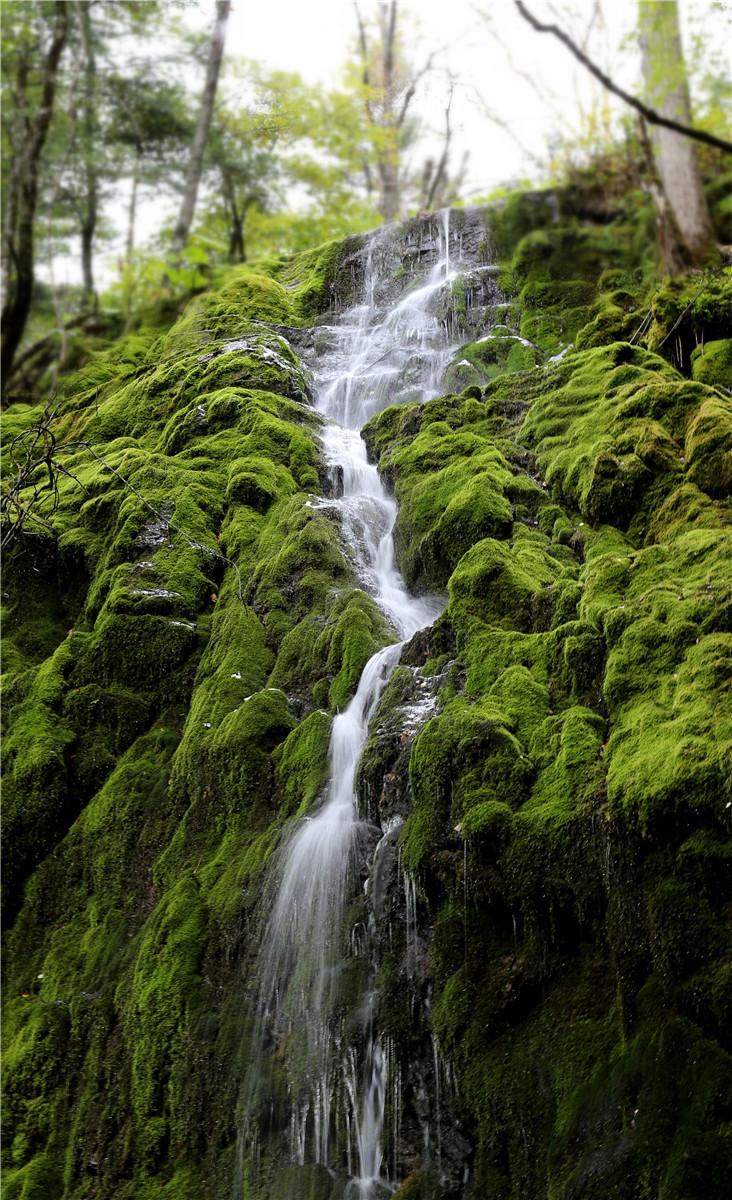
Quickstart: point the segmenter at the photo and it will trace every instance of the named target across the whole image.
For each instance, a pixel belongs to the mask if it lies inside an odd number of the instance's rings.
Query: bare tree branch
[[[434,54],[430,54],[427,59],[424,65],[411,79],[403,100],[396,124],[398,129],[402,127],[410,104],[414,96],[417,87],[420,81],[431,68],[434,58]]]
[[[0,495],[0,544],[3,549],[27,535],[25,527],[29,521],[37,523],[52,533],[54,525],[38,511],[38,501],[51,495],[49,516],[56,511],[60,503],[59,480],[61,476],[71,479],[86,491],[85,485],[61,460],[60,455],[81,451],[90,455],[97,463],[116,477],[141,503],[151,513],[182,537],[191,548],[232,568],[236,577],[238,598],[244,604],[242,577],[238,565],[219,551],[200,542],[148,500],[133,483],[99,454],[90,442],[82,440],[59,443],[52,427],[59,409],[50,400],[37,424],[14,437],[9,449],[9,466]]]
[[[445,129],[442,153],[428,193],[426,207],[430,210],[433,206],[436,194],[446,172],[452,132],[450,117],[455,85],[454,79],[450,76],[448,96],[445,111]]]
[[[373,121],[373,114],[369,90],[371,86],[369,64],[369,50],[365,27],[358,4],[357,0],[354,0],[354,6],[358,27],[359,45],[362,62],[362,82],[364,86],[364,105],[369,119]]]
[[[609,91],[618,96],[635,109],[650,123],[668,128],[682,135],[712,146],[728,153],[732,153],[732,143],[711,133],[688,126],[664,116],[648,106],[643,101],[620,88],[613,80],[591,61],[569,36],[556,25],[542,23],[530,13],[521,0],[515,0],[516,6],[520,14],[536,31],[550,33],[563,43],[569,50]]]
[[[496,43],[500,48],[508,65],[512,71],[528,85],[538,98],[544,107],[561,123],[564,118],[557,93],[529,71],[522,68],[512,51],[512,47],[509,41],[499,33],[492,22],[491,15],[475,5],[474,10],[484,23],[486,32]],[[476,94],[478,88],[472,87]]]
[[[467,94],[472,95],[472,100],[481,110],[486,119],[500,128],[515,144],[528,160],[538,167],[543,167],[542,159],[525,145],[516,133],[511,122],[493,110],[489,108],[477,87],[473,86]]]

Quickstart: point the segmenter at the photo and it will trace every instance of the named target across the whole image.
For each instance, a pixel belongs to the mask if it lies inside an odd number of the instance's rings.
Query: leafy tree
[[[140,188],[169,185],[177,175],[181,156],[191,139],[192,123],[187,108],[185,96],[180,87],[162,78],[151,77],[147,64],[141,63],[131,75],[113,74],[106,80],[106,101],[108,108],[107,136],[117,177],[129,176],[130,182],[130,196],[127,211],[125,246],[125,261],[129,263],[135,248],[137,211]]]
[[[228,235],[228,256],[232,262],[243,262],[246,258],[245,226],[249,211],[255,205],[266,212],[274,195],[280,196],[280,167],[276,153],[279,131],[271,113],[243,110],[237,113],[223,107],[217,112],[212,129],[209,148],[210,173],[218,175]]]
[[[403,160],[405,151],[415,138],[415,124],[409,114],[419,81],[430,69],[434,58],[431,54],[420,69],[415,69],[407,58],[401,33],[397,0],[379,0],[375,21],[366,23],[356,2],[355,7],[358,26],[358,70],[360,74],[360,94],[366,119],[364,152],[362,162],[368,191],[378,190],[378,208],[386,222],[396,219],[402,210],[404,174]]]
[[[238,95],[246,94],[246,105],[237,105],[224,88],[215,112],[204,168],[206,204],[197,231],[226,241],[229,259],[240,260],[249,253],[262,254],[293,249],[369,227],[378,221],[378,212],[366,196],[361,174],[363,115],[359,97],[345,91],[333,91],[305,83],[298,74],[267,70],[243,60],[230,68]]]

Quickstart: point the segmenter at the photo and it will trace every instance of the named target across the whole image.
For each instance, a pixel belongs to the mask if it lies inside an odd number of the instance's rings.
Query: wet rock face
[[[429,904],[416,878],[407,870],[402,857],[401,838],[412,804],[408,765],[414,740],[426,723],[440,711],[440,690],[460,676],[456,663],[448,662],[441,672],[426,674],[421,668],[449,640],[444,629],[436,636],[432,630],[421,631],[409,642],[375,714],[359,768],[357,783],[359,808],[367,823],[365,891],[372,956],[380,968],[379,1020],[390,1045],[392,1080],[398,1088],[399,1113],[391,1118],[397,1178],[419,1181],[419,1194],[457,1200],[465,1195],[473,1147],[454,1111],[455,1082],[452,1064],[442,1055],[431,1026],[430,1013],[433,984],[430,949],[433,934]]]
[[[383,304],[393,300],[404,291],[412,279],[416,280],[427,272],[439,258],[441,247],[441,214],[434,213],[354,239],[348,245],[330,285],[331,308],[337,312],[361,301],[368,257],[372,255],[377,264],[379,280],[373,297],[374,303]],[[453,210],[450,216],[450,244],[455,256],[467,265],[475,264],[475,271],[470,276],[471,297],[478,307],[491,288],[489,272],[482,271],[490,262],[491,253],[488,226],[488,210],[478,207]]]

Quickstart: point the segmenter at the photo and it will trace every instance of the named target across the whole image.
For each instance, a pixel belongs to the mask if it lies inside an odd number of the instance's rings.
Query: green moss
[[[692,354],[700,344],[726,339],[732,320],[732,271],[727,267],[721,272],[717,269],[709,271],[700,279],[698,275],[666,280],[653,295],[651,302],[652,320],[644,339],[649,348],[663,353],[674,361],[680,368],[687,369]]]
[[[443,398],[386,410],[370,421],[364,436],[398,502],[397,549],[411,586],[449,592],[446,614],[411,644],[383,696],[358,779],[370,820],[389,808],[405,815],[400,864],[418,875],[420,956],[410,980],[398,958],[402,922],[395,911],[379,973],[385,1033],[413,1070],[434,1032],[443,1056],[442,1147],[458,1127],[470,1144],[474,1195],[698,1200],[724,1188],[729,1084],[729,782],[732,772],[727,396],[724,391],[726,277],[670,283],[645,296],[646,203],[632,193],[595,221],[597,191],[587,179],[573,191],[514,196],[489,219],[510,321],[458,351]],[[320,486],[319,417],[307,406],[309,379],[281,334],[344,302],[360,283],[350,240],[270,264],[231,270],[217,291],[196,298],[169,332],[125,338],[65,378],[57,436],[92,441],[68,454],[56,509],[44,496],[32,541],[8,561],[7,803],[13,831],[11,898],[20,904],[8,938],[5,1094],[7,1194],[152,1200],[229,1194],[236,1150],[236,1113],[252,1024],[251,981],[264,868],[289,822],[317,804],[326,783],[332,713],[348,703],[367,658],[391,636],[375,604],[359,589],[332,510],[311,503]],[[252,1194],[329,1196],[335,1185],[325,1168],[284,1167],[271,1135],[262,1139],[263,1186],[244,1176]],[[427,720],[404,729],[404,711],[426,683],[437,692]],[[417,1166],[399,1192],[432,1198],[444,1185]],[[32,426],[36,408],[11,407],[8,437]],[[468,325],[468,290],[454,289],[450,319]],[[622,340],[633,335],[695,375],[692,382],[659,355]],[[650,303],[656,316],[646,334],[636,334]]]
[[[461,392],[471,385],[483,385],[500,374],[522,371],[533,368],[543,357],[539,348],[529,343],[504,325],[495,325],[490,332],[477,341],[460,347],[447,369],[443,384],[448,391]]]
[[[723,1015],[726,886],[716,891],[730,776],[729,681],[729,515],[725,499],[726,413],[720,393],[689,382],[660,358],[632,346],[602,344],[631,313],[637,292],[616,289],[601,302],[576,351],[543,371],[491,380],[482,405],[455,396],[380,416],[366,428],[368,442],[400,499],[401,544],[405,566],[439,523],[451,493],[432,509],[415,502],[447,478],[472,479],[481,456],[495,455],[490,480],[514,506],[513,523],[486,536],[466,521],[452,561],[430,561],[425,578],[449,580],[449,611],[465,683],[444,688],[438,713],[416,736],[408,764],[413,805],[403,833],[403,859],[425,886],[435,924],[432,952],[437,986],[433,1028],[461,1074],[458,1116],[475,1130],[475,1188],[490,1194],[626,1196],[639,1178],[661,1196],[701,1195],[705,1144],[716,1172],[725,1137],[708,1104],[724,1096],[729,1062],[718,1041]],[[535,236],[515,260],[535,282],[525,299],[549,299],[553,239]],[[681,1102],[671,1063],[705,1062],[687,1077]],[[527,469],[539,483],[517,483]],[[530,452],[522,461],[516,454],[516,441]],[[675,845],[692,837],[678,860]],[[656,1063],[669,1061],[660,1081]]]
[[[732,339],[718,339],[699,346],[692,353],[691,359],[692,375],[694,379],[707,385],[720,387],[728,391],[732,390]]]
[[[292,313],[296,320],[305,321],[329,309],[332,297],[331,287],[341,261],[347,257],[355,239],[348,239],[344,241],[331,241],[313,250],[303,252],[275,267],[277,277],[288,293]]]
[[[441,588],[463,555],[478,540],[489,535],[506,536],[512,527],[517,500],[528,510],[543,502],[541,490],[519,475],[495,443],[495,423],[473,397],[454,397],[433,402],[422,409],[404,406],[380,414],[365,427],[363,434],[371,448],[380,449],[388,437],[388,449],[383,452],[379,463],[387,478],[395,478],[399,511],[395,531],[397,549],[404,572],[411,584]]]
[[[699,407],[688,427],[685,442],[686,472],[690,480],[710,496],[723,498],[729,495],[732,488],[732,404],[718,396],[710,396]]]
[[[666,488],[683,469],[682,441],[689,418],[706,395],[699,385],[689,385],[659,360],[635,348],[621,344],[569,357],[554,368],[551,380],[531,408],[523,427],[522,438],[535,452],[554,496],[562,503],[578,509],[586,520],[628,525],[660,475]]]
[[[308,407],[308,376],[280,333],[254,321],[298,322],[322,293],[341,253],[333,247],[290,264],[293,273],[307,267],[300,290],[248,269],[231,273],[220,291],[193,301],[175,328],[153,345],[148,335],[118,345],[66,381],[56,436],[91,441],[97,457],[81,446],[66,453],[57,508],[42,497],[43,549],[14,559],[9,602],[13,641],[9,657],[12,730],[7,746],[6,823],[18,816],[12,863],[6,860],[6,880],[22,905],[12,932],[6,1104],[15,1137],[7,1184],[19,1195],[102,1193],[143,1197],[200,1195],[205,1171],[216,1195],[230,1187],[238,1070],[246,1019],[233,943],[264,863],[280,836],[284,819],[317,799],[327,767],[330,718],[320,711],[303,719],[317,685],[345,704],[366,659],[386,638],[385,621],[358,589],[334,522],[308,504],[321,470],[317,415]],[[320,636],[307,650],[312,673],[299,671],[295,631],[314,624]],[[30,428],[38,409],[12,411],[12,432]],[[292,702],[275,681],[290,674]]]
[[[328,714],[322,711],[315,711],[303,720],[282,744],[281,749],[277,755],[277,779],[282,798],[284,815],[305,811],[321,793],[326,782],[328,767],[328,750],[330,738],[331,722]]]
[[[547,556],[541,543],[518,534],[513,548],[492,539],[485,539],[477,543],[464,555],[450,580],[450,611],[462,625],[474,617],[494,624],[520,628],[530,626],[542,607],[544,598],[561,568]]]
[[[63,1177],[58,1165],[45,1154],[33,1159],[19,1170],[7,1172],[4,1184],[4,1193],[8,1200],[46,1200],[53,1195],[61,1195],[63,1188]]]
[[[284,324],[289,323],[291,308],[287,292],[277,281],[253,268],[246,266],[232,269],[227,275],[224,286],[215,293],[205,293],[189,303],[182,317],[164,337],[151,348],[149,357],[172,358],[182,352],[189,353],[192,344],[203,348],[216,341],[239,338],[251,319]]]

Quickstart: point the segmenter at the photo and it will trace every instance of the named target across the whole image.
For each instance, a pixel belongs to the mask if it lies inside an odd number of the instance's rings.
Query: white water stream
[[[332,346],[313,364],[318,409],[329,421],[322,439],[333,477],[342,479],[342,496],[321,504],[338,506],[345,541],[351,548],[358,577],[390,621],[399,641],[376,652],[366,664],[351,702],[334,718],[329,751],[329,781],[319,810],[299,823],[279,852],[279,883],[263,939],[259,967],[260,1026],[283,1055],[291,1056],[291,1152],[295,1161],[329,1164],[336,1105],[341,1105],[348,1134],[349,1182],[345,1196],[368,1200],[391,1192],[395,1185],[384,1176],[383,1130],[388,1058],[378,1031],[378,1001],[372,977],[361,999],[360,1051],[348,1045],[337,1010],[344,971],[345,910],[353,894],[353,862],[361,826],[355,794],[355,776],[374,710],[407,640],[436,619],[443,605],[436,598],[410,596],[396,564],[392,533],[398,508],[383,486],[358,431],[371,414],[405,396],[425,399],[437,394],[452,348],[434,307],[455,274],[450,265],[449,211],[440,214],[440,252],[426,282],[383,310],[377,303],[379,233],[370,240],[364,283],[364,302],[346,312],[339,324],[327,330]]]

